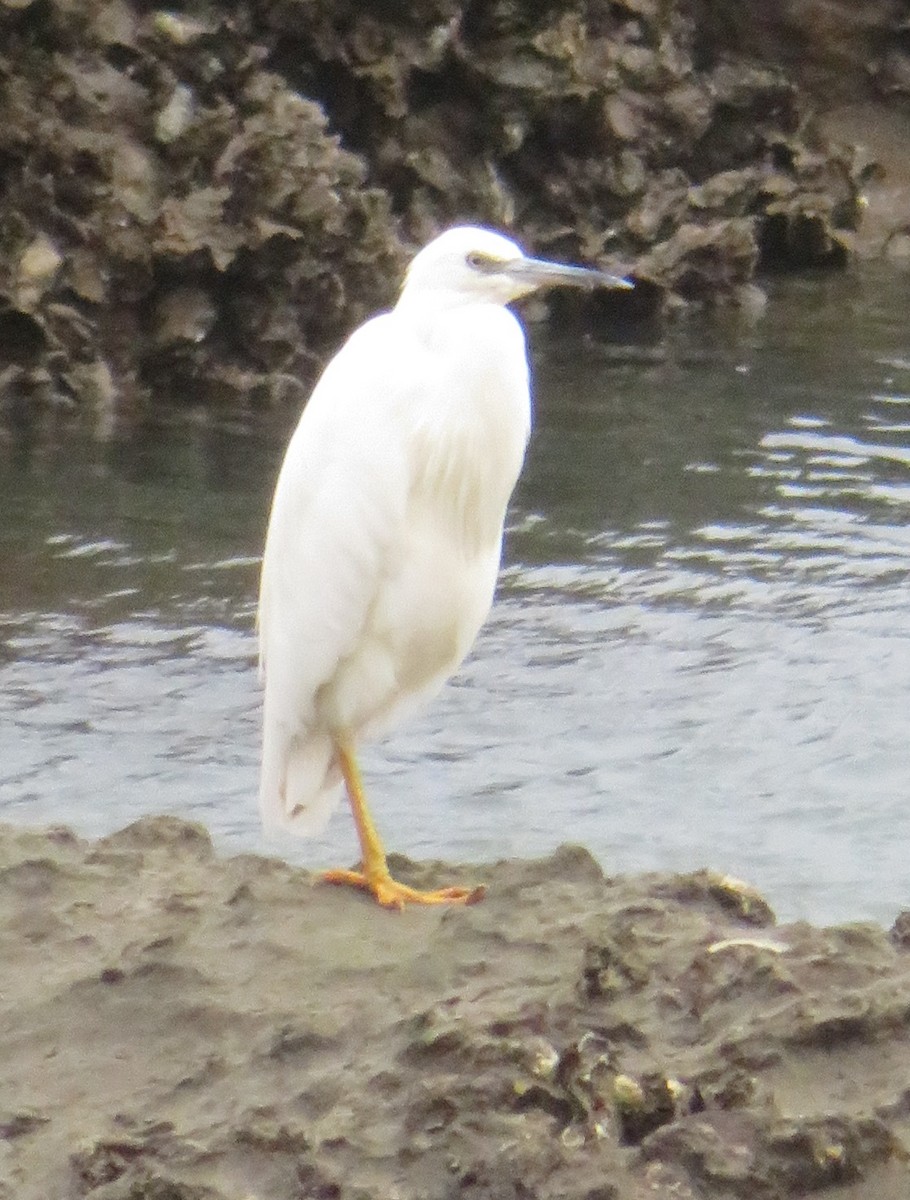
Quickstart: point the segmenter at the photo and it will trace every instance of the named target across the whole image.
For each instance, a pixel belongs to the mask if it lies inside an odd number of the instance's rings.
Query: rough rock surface
[[[607,879],[584,849],[564,847],[549,858],[468,869],[397,862],[398,873],[421,884],[460,877],[488,883],[487,899],[471,908],[389,914],[355,893],[330,888],[277,860],[216,857],[202,827],[154,816],[93,844],[62,830],[0,829],[0,1062],[0,1196],[5,1200],[257,1200],[578,1197],[587,1200],[772,1200],[819,1195],[844,1200],[905,1200],[909,1193],[910,958],[907,914],[887,933],[875,926],[777,926],[767,904],[746,885],[708,873]]]
[[[164,10],[131,0],[0,0],[0,389],[23,396],[106,404],[149,391],[196,400],[238,395],[268,400],[297,390],[345,330],[393,296],[408,247],[455,220],[473,219],[514,230],[534,249],[569,258],[620,262],[646,284],[622,300],[629,317],[652,313],[667,299],[733,299],[759,265],[842,264],[859,216],[860,170],[851,152],[811,135],[792,57],[773,62],[774,28],[788,35],[791,4],[753,40],[739,4],[705,0],[578,0],[574,3],[444,0],[368,5],[342,0],[248,0],[225,7],[208,0]],[[904,69],[893,55],[891,95]],[[881,23],[894,18],[883,2],[873,15]]]

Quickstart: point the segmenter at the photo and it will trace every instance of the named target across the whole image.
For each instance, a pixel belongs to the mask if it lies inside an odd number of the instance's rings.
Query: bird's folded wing
[[[395,401],[388,368],[391,346],[381,338],[381,319],[361,328],[332,361],[313,394],[289,446],[276,489],[263,562],[259,615],[260,651],[269,708],[287,722],[304,726],[311,717],[317,691],[332,677],[339,663],[354,650],[385,574],[392,569],[403,535],[409,480],[402,442],[394,426]]]

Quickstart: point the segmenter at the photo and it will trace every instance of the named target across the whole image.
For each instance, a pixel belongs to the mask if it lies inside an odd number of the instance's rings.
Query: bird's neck
[[[481,299],[471,294],[443,288],[436,289],[423,287],[419,289],[404,288],[393,311],[410,320],[418,322],[444,320],[451,314],[474,308],[482,308],[501,307],[485,298]]]
[[[505,508],[521,466],[530,427],[530,405],[526,351],[523,332],[515,316],[502,306],[476,304],[443,314],[421,313],[408,322],[426,352],[427,386],[421,397],[419,419],[414,426],[414,460],[418,465],[415,496],[426,497],[436,515],[448,511],[464,545],[478,552],[498,545]]]
[[[455,296],[448,292],[427,291],[410,298],[407,292],[403,293],[394,310],[394,316],[408,323],[414,335],[420,342],[438,352],[449,348],[462,355],[471,351],[471,332],[489,323],[500,325],[504,320],[517,324],[517,320],[512,313],[499,304]]]

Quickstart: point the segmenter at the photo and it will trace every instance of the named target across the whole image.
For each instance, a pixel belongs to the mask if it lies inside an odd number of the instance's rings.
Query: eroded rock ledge
[[[842,264],[858,219],[861,163],[810,131],[808,94],[792,52],[773,63],[774,30],[782,45],[793,37],[794,6],[771,5],[753,30],[734,4],[705,0],[586,0],[573,4],[440,0],[372,5],[324,0],[253,0],[226,6],[207,0],[165,11],[134,0],[3,0],[0,9],[0,380],[7,390],[62,401],[106,403],[148,391],[197,401],[232,396],[271,399],[298,388],[351,325],[392,298],[408,248],[451,221],[471,219],[515,230],[537,251],[631,267],[643,285],[623,301],[629,320],[652,314],[669,300],[733,300],[758,266]],[[851,52],[879,65],[883,92],[900,76],[900,50],[867,31]],[[852,24],[847,11],[819,27],[815,74],[844,74],[831,27]],[[901,27],[894,5],[877,5],[872,31]]]
[[[354,893],[317,885],[307,872],[254,856],[219,859],[202,827],[153,816],[95,843],[61,829],[37,832],[0,826],[0,955],[5,966],[0,1005],[0,1197],[11,1200],[191,1200],[419,1198],[641,1200],[657,1195],[704,1200],[777,1200],[816,1195],[848,1200],[905,1200],[908,1190],[910,966],[906,913],[888,934],[869,923],[829,929],[777,924],[766,902],[749,887],[709,872],[607,879],[585,850],[566,846],[548,858],[475,868],[396,862],[397,873],[423,886],[462,877],[488,883],[487,900],[469,909],[388,914]]]

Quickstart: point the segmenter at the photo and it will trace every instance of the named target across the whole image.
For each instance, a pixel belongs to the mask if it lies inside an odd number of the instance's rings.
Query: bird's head
[[[633,283],[624,278],[598,269],[568,265],[530,257],[516,243],[502,235],[486,228],[465,226],[449,229],[424,247],[413,259],[406,274],[400,302],[452,306],[467,303],[507,304],[541,288],[555,286],[631,288]]]

